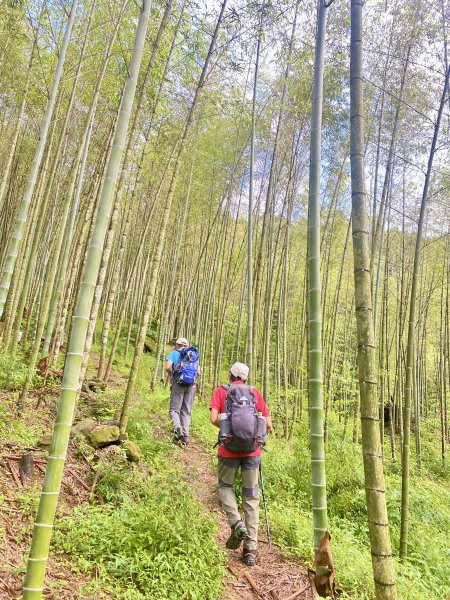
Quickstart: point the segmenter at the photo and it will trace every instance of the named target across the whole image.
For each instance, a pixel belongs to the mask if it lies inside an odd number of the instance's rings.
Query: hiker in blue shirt
[[[170,352],[166,359],[166,363],[165,368],[171,379],[171,387],[169,416],[173,425],[175,435],[174,442],[184,446],[189,445],[189,431],[191,416],[196,390],[196,380],[200,375],[200,370],[196,361],[193,367],[194,371],[192,379],[189,383],[177,383],[174,376],[180,371],[176,369],[182,359],[182,351],[190,346],[187,339],[180,337],[175,341],[175,349]]]

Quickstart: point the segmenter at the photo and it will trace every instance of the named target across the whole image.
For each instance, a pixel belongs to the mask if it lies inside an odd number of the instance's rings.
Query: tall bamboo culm
[[[323,393],[322,309],[321,305],[320,244],[320,197],[323,84],[324,57],[327,9],[324,0],[318,0],[318,20],[315,55],[310,159],[308,219],[308,389],[310,420],[310,435],[314,548],[316,555],[328,527],[326,489]]]
[[[254,167],[255,145],[256,111],[256,99],[258,75],[261,41],[262,29],[262,20],[264,8],[262,6],[256,50],[252,103],[252,115],[250,145],[250,161],[249,184],[248,214],[247,233],[247,246],[248,250],[247,265],[247,330],[246,361],[249,368],[250,378],[252,377],[253,357],[253,249],[252,245],[253,239],[253,225],[252,221],[253,215],[253,189]]]
[[[352,225],[357,333],[359,381],[363,457],[368,521],[376,599],[394,600],[397,596],[386,503],[384,477],[379,425],[379,410],[377,392],[377,378],[371,288],[369,222],[367,211],[367,200],[365,188],[364,153],[364,121],[362,73],[362,0],[351,0],[350,92],[350,143],[352,206]]]
[[[124,439],[128,422],[131,398],[133,397],[148,324],[153,305],[157,281],[165,239],[172,203],[181,163],[181,159],[186,148],[186,144],[193,122],[198,100],[204,85],[208,68],[215,45],[226,6],[228,0],[223,0],[215,28],[205,60],[197,87],[182,132],[177,151],[174,168],[163,211],[161,223],[158,233],[157,240],[152,262],[151,273],[149,280],[148,291],[141,314],[141,319],[136,340],[134,354],[126,391],[122,407],[120,423],[120,429],[121,439]]]

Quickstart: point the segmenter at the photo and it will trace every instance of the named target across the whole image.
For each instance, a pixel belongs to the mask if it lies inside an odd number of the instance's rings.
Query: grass
[[[21,389],[25,381],[27,373],[27,368],[25,362],[20,354],[15,357],[4,353],[0,353],[0,390],[12,391]]]
[[[91,579],[91,583],[83,588],[82,593],[88,597],[133,600],[215,600],[222,591],[227,554],[215,543],[216,522],[196,500],[193,491],[186,486],[181,472],[176,466],[179,449],[170,443],[168,431],[158,436],[153,432],[158,425],[151,414],[149,397],[145,377],[141,374],[138,385],[142,401],[133,407],[128,430],[129,437],[139,445],[142,453],[142,463],[138,466],[128,463],[119,449],[113,460],[97,463],[97,468],[101,470],[97,487],[105,503],[100,505],[93,496],[92,503],[81,505],[73,511],[66,507],[59,511],[52,543],[51,553],[58,556],[58,563],[69,565],[72,571],[82,573]],[[13,402],[5,403],[0,418],[0,437],[25,445],[34,444],[45,429],[45,419],[34,422],[29,418],[18,420],[14,412],[15,391],[9,391],[8,396]],[[10,390],[20,388],[26,373],[23,361],[2,355],[3,364],[7,364],[2,386]],[[96,415],[101,419],[111,418],[123,395],[123,390],[104,391],[97,396]],[[41,486],[37,483],[20,494],[21,508],[31,518],[35,515]],[[131,362],[119,359],[116,370],[126,374]],[[82,449],[85,457],[93,459],[93,450],[84,443]],[[21,535],[23,544],[30,531],[24,530]],[[89,407],[81,399],[79,407],[85,410]]]
[[[115,598],[158,598],[216,599],[222,589],[225,555],[214,542],[215,524],[197,503],[175,467],[179,450],[170,443],[168,434],[154,435],[157,423],[168,422],[168,390],[160,387],[150,394],[149,384],[153,371],[154,360],[146,354],[143,358],[137,385],[138,402],[132,408],[128,431],[130,438],[139,444],[144,461],[151,471],[150,476],[120,460],[103,470],[98,486],[107,504],[82,507],[58,526],[54,542],[54,551],[71,555],[74,568],[92,576],[93,582],[85,592],[101,599],[102,593],[114,590]],[[438,437],[432,423],[422,427],[422,469],[418,471],[414,448],[411,459],[409,561],[402,564],[396,560],[398,580],[398,597],[403,600],[443,600],[450,597],[450,576],[445,566],[450,560],[450,543],[446,534],[450,529],[450,471],[441,459]],[[364,479],[360,445],[343,438],[343,424],[331,413],[327,449],[327,491],[333,554],[338,583],[356,600],[369,600],[374,598],[365,504]],[[271,438],[263,461],[272,537],[287,555],[297,556],[312,564],[312,529],[311,524],[309,434],[306,414],[295,427],[292,441]],[[389,441],[385,439],[385,469],[388,509],[394,552],[398,554],[401,499],[401,465],[390,458]],[[191,432],[205,445],[214,461],[217,430],[209,424],[208,397],[195,403]],[[0,435],[31,443],[41,431],[12,422],[10,415],[4,413],[0,418]],[[109,418],[121,401],[123,391],[107,391],[102,396],[102,417]],[[128,374],[130,359],[118,358],[115,370],[124,375]]]
[[[95,579],[83,592],[101,598],[104,591],[114,591],[114,597],[132,600],[148,599],[163,600],[215,600],[222,590],[227,555],[215,543],[216,522],[195,499],[193,491],[187,487],[180,471],[175,467],[180,449],[171,444],[167,429],[155,436],[158,424],[153,415],[153,398],[149,394],[145,367],[140,371],[137,388],[140,401],[132,407],[127,433],[139,446],[147,469],[142,469],[125,461],[115,461],[102,470],[97,487],[106,502],[104,506],[93,505],[81,507],[72,515],[63,520],[54,542],[56,551],[70,555],[79,570],[92,576],[95,564]],[[107,391],[102,394],[102,418],[110,418],[123,398],[123,390]],[[127,374],[130,362],[119,358],[115,368],[118,373]],[[168,394],[159,391],[161,404]]]
[[[121,463],[110,468],[102,478],[99,488],[107,502],[105,506],[89,505],[76,510],[74,514],[63,519],[55,538],[55,545],[58,551],[70,554],[78,568],[85,573],[92,574],[95,564],[96,580],[83,591],[98,594],[105,584],[115,591],[114,598],[133,598],[211,600],[216,599],[222,587],[222,577],[224,573],[224,555],[215,544],[213,536],[216,527],[213,521],[198,505],[182,480],[180,473],[160,456],[156,460],[160,470],[150,477],[142,475],[139,471]],[[217,577],[210,578],[211,568],[215,570]]]

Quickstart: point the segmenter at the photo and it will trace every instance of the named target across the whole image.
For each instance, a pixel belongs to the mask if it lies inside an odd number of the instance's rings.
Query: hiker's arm
[[[272,421],[270,416],[268,416],[266,417],[266,421],[267,429],[268,433],[272,433],[273,431],[273,426]]]
[[[165,364],[165,368],[166,372],[170,375],[172,374],[172,368],[173,362],[171,360],[167,360]]]
[[[210,415],[210,422],[217,427],[220,428],[219,412],[217,408],[211,408]]]

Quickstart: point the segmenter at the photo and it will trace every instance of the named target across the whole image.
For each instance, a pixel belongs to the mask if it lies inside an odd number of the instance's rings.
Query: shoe
[[[184,446],[188,446],[189,444],[189,437],[185,435],[183,435],[180,439],[179,441],[180,445]]]
[[[173,443],[179,445],[183,445],[185,444],[181,444],[181,442],[184,436],[183,429],[180,427],[178,427],[174,429],[174,436],[172,440]]]
[[[226,548],[231,549],[238,549],[243,541],[248,535],[247,529],[242,521],[237,521],[232,527],[231,535],[226,542]]]
[[[244,547],[243,552],[243,561],[246,565],[251,567],[255,566],[256,560],[256,549],[249,549]]]

